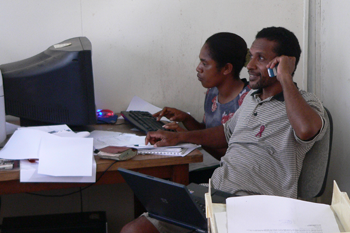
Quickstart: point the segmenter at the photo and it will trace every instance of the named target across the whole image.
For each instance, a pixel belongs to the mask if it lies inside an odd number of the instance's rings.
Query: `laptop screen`
[[[186,186],[166,180],[147,175],[121,168],[117,169],[148,212],[151,217],[177,225],[185,228],[206,231],[207,227],[207,222],[205,214],[195,201],[193,196],[191,195]]]

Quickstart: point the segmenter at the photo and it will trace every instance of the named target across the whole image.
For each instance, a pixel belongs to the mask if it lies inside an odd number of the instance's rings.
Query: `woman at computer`
[[[208,38],[202,47],[199,56],[200,62],[196,69],[198,79],[204,87],[208,89],[205,97],[204,106],[205,113],[202,122],[199,122],[186,112],[170,107],[165,107],[154,115],[159,120],[164,116],[172,121],[163,127],[178,131],[203,129],[217,126],[224,123],[232,117],[241,104],[245,96],[250,90],[247,80],[240,78],[240,73],[245,64],[247,64],[247,45],[243,38],[235,34],[227,32],[221,32],[215,34]],[[225,154],[226,150],[214,150],[210,148],[203,148],[209,153],[216,158],[216,162],[209,154],[204,153],[204,163],[211,164],[215,163],[218,164],[221,157]],[[194,168],[200,168],[198,164],[190,164],[190,172],[193,168],[191,166],[197,166]],[[180,127],[176,122],[181,122],[185,128]],[[196,182],[207,182],[207,180],[199,181],[194,178]],[[199,177],[208,177],[201,174]]]

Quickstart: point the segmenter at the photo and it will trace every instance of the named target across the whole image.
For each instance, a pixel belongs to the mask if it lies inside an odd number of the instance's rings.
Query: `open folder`
[[[320,203],[309,202],[290,198],[276,196],[260,195],[236,197],[228,198],[225,204],[212,203],[210,195],[205,194],[207,215],[209,228],[211,233],[224,233],[264,232],[271,232],[269,229],[279,232],[320,232],[325,233],[350,232],[350,201],[348,195],[344,192],[341,193],[335,181],[334,182],[332,204],[328,205]]]

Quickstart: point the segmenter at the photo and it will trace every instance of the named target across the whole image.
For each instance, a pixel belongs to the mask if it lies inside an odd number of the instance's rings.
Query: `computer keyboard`
[[[142,131],[146,133],[150,131],[157,131],[158,129],[165,130],[167,130],[162,127],[164,123],[160,121],[157,121],[155,117],[151,116],[153,115],[146,111],[122,111],[121,114],[126,121],[127,121]]]

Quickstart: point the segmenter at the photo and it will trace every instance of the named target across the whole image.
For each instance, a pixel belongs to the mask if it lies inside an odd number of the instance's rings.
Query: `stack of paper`
[[[21,160],[20,165],[20,182],[95,182],[96,176],[96,163],[93,154],[93,139],[84,137],[89,134],[86,132],[79,134],[74,133],[64,124],[59,126],[48,126],[21,128],[17,129],[0,152],[0,158],[16,160]],[[28,162],[29,158],[32,162]]]

